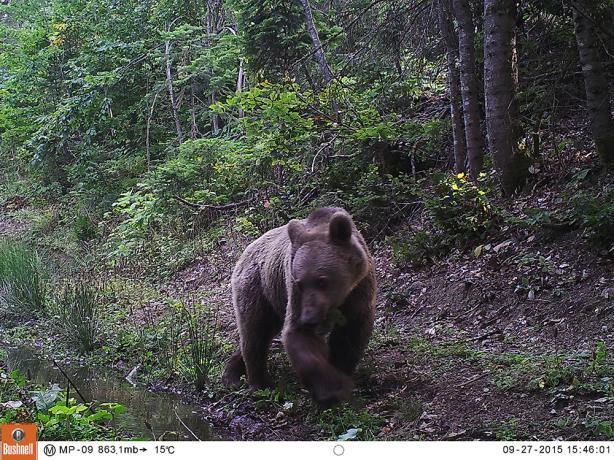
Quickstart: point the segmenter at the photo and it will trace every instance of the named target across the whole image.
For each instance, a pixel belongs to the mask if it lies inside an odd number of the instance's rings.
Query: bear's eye
[[[316,288],[324,290],[325,289],[328,287],[328,282],[327,278],[323,277],[319,277],[318,279],[317,277],[315,284]]]

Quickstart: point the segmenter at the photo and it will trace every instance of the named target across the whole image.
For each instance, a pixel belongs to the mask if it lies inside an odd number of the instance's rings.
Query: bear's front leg
[[[343,322],[335,327],[329,337],[330,361],[333,366],[348,375],[352,374],[363,355],[372,334],[375,310],[375,282],[373,276],[369,275],[351,293],[339,310],[343,316]]]
[[[298,329],[285,331],[282,338],[284,346],[291,362],[300,380],[308,389],[317,402],[326,407],[348,399],[353,388],[353,384],[351,379],[331,365],[328,360],[328,347],[324,338],[309,332]]]

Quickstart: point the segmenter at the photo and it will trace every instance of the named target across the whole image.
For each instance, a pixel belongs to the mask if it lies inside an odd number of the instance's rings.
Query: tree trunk
[[[217,27],[219,8],[218,2],[212,1],[206,1],[206,28],[207,38],[206,43],[208,48],[211,49],[213,42],[212,37],[218,33]],[[213,113],[211,119],[211,127],[213,134],[218,134],[220,127],[220,118],[218,114]],[[217,94],[215,88],[211,94],[211,101],[212,105],[217,104]]]
[[[518,107],[515,88],[515,34],[514,30],[515,18],[515,0],[484,0],[484,73],[486,120],[488,142],[505,196],[512,195],[524,185],[528,171],[528,164],[525,154],[519,147],[519,132]]]
[[[448,75],[447,75],[450,98],[450,106],[453,140],[454,169],[456,173],[462,173],[466,172],[466,148],[462,110],[462,103],[460,89],[460,78],[458,64],[458,41],[454,31],[451,15],[451,7],[450,0],[439,0],[439,22],[442,38],[446,49],[447,65]]]
[[[169,94],[172,115],[175,123],[176,130],[178,141],[181,144],[183,141],[183,133],[179,117],[173,82],[172,72],[171,49],[171,44],[170,40],[167,40],[165,46],[166,75],[166,79],[167,87]]]
[[[150,140],[151,124],[153,117],[155,106],[159,93],[159,91],[155,93],[151,106],[147,120],[146,127],[146,155],[147,169],[150,170],[151,168],[151,161]]]
[[[242,93],[245,83],[245,70],[244,61],[242,57],[239,62],[239,66],[236,83],[236,94]],[[237,26],[235,24],[234,28],[228,27],[227,28],[232,34],[236,36],[236,30]],[[242,108],[239,108],[238,113],[238,117],[241,118],[244,116],[244,112]]]
[[[333,76],[325,55],[323,49],[314,21],[312,11],[309,0],[300,0],[304,10],[308,32],[312,40],[314,48],[314,54],[315,58],[318,63],[325,85],[327,85],[333,80]]]
[[[212,128],[213,134],[218,134],[218,133],[220,129],[219,116],[215,113],[212,117]],[[214,106],[217,102],[217,95],[215,90],[213,90],[211,96],[211,102]]]
[[[194,82],[192,82],[190,86],[191,104],[191,122],[190,139],[196,139],[199,134],[198,126],[196,118],[196,99],[194,89]]]
[[[614,168],[614,128],[611,116],[611,106],[607,80],[602,67],[593,20],[585,15],[591,11],[590,0],[575,0],[573,4],[573,13],[576,39],[578,47],[580,61],[585,82],[586,96],[592,134],[598,155],[605,167],[610,169]]]
[[[243,59],[240,59],[239,67],[236,86],[236,92],[237,94],[242,92],[243,90],[245,77],[244,70],[244,64]],[[241,119],[244,115],[243,109],[239,107],[238,116]]]
[[[467,152],[470,176],[475,179],[482,170],[484,150],[484,143],[481,131],[478,85],[476,74],[474,40],[474,26],[468,0],[453,0],[454,13],[458,23],[459,33],[459,47],[461,94],[462,98]]]

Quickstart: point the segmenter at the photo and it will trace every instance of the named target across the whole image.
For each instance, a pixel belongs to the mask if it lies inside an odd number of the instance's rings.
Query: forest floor
[[[153,391],[175,391],[202,407],[203,415],[220,439],[306,440],[348,438],[394,440],[432,440],[611,439],[614,435],[614,263],[611,256],[590,246],[580,231],[575,228],[507,225],[478,245],[456,250],[424,267],[395,265],[390,245],[383,241],[371,243],[379,285],[376,325],[370,346],[356,374],[356,388],[352,402],[321,412],[297,383],[278,340],[274,341],[270,369],[278,385],[275,390],[253,393],[246,389],[231,392],[222,388],[217,377],[204,392],[196,392],[175,375],[161,375],[152,371],[148,383]],[[168,312],[159,297],[197,298],[204,304],[220,304],[218,332],[227,352],[237,341],[229,288],[231,268],[250,239],[233,233],[226,236],[220,245],[158,285],[152,286],[141,308],[132,308],[121,317],[135,328],[161,322]],[[562,204],[563,186],[557,171],[549,172],[518,199],[497,204],[513,213],[528,206],[553,211]],[[20,203],[5,205],[0,220],[0,236],[18,237],[30,227]],[[57,347],[44,320],[30,324],[27,339],[21,327],[15,327],[11,337],[29,341],[43,350]],[[121,346],[111,345],[89,359],[125,373],[141,358],[121,356]],[[590,177],[611,188],[611,180],[592,172]]]
[[[347,413],[328,414],[332,420],[322,420],[306,409],[284,410],[284,398],[274,402],[269,394],[255,398],[229,392],[222,401],[201,401],[214,425],[230,429],[230,437],[242,439],[319,439],[342,434],[343,423],[371,433],[376,439],[416,440],[487,439],[590,439],[611,437],[614,420],[614,361],[611,354],[614,349],[614,264],[611,258],[600,255],[575,231],[544,230],[532,231],[510,227],[482,244],[482,252],[477,258],[474,250],[458,251],[426,268],[395,268],[390,248],[381,243],[374,250],[379,286],[379,303],[374,336],[357,375],[356,400]],[[222,317],[224,335],[234,337],[234,323],[230,306],[228,265],[211,258],[187,268],[176,277],[168,289],[208,291],[208,295],[220,296],[229,308]],[[523,199],[543,207],[554,206],[557,194],[548,186]],[[273,370],[279,379],[293,379],[279,345],[273,353]],[[225,260],[236,260],[244,243],[223,251]],[[220,287],[216,294],[210,291],[212,284]]]

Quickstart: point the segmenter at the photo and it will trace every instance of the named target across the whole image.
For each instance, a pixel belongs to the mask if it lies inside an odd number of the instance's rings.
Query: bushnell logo
[[[1,426],[1,439],[0,460],[37,460],[37,430],[35,424],[7,424]]]

